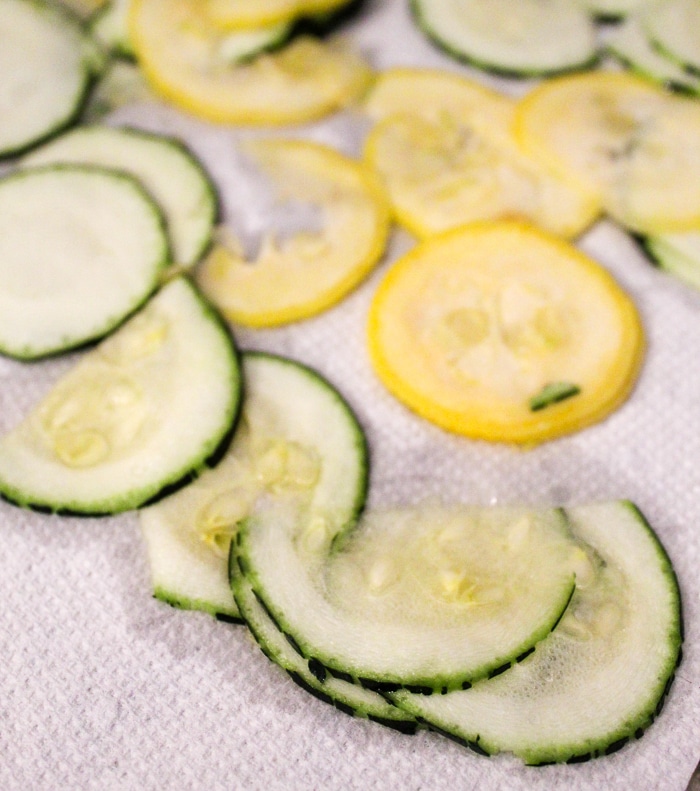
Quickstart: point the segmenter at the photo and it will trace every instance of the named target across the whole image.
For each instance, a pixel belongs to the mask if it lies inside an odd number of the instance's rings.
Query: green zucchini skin
[[[470,55],[447,42],[433,31],[420,8],[421,3],[429,0],[409,0],[409,8],[416,24],[430,41],[447,55],[456,60],[490,75],[509,79],[524,80],[551,77],[589,70],[598,65],[602,56],[601,52],[597,51],[582,61],[558,68],[524,69],[508,67],[492,62],[487,62]]]

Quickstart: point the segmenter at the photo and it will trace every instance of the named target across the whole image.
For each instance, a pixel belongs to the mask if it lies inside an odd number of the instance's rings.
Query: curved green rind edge
[[[347,682],[344,691],[332,690],[325,682],[326,671],[320,663],[315,664],[298,653],[296,644],[289,636],[279,630],[274,618],[245,577],[234,571],[230,573],[232,589],[238,610],[262,652],[268,659],[286,672],[295,683],[318,699],[349,715],[371,720],[407,734],[413,734],[417,730],[418,724],[414,716],[390,703],[382,697],[374,707],[365,697],[361,698],[353,694],[354,685]],[[268,638],[268,630],[275,630],[278,636],[288,641],[295,659],[291,659],[275,648]],[[237,567],[238,560],[232,547],[229,560],[231,569]]]
[[[26,497],[22,492],[6,485],[0,479],[0,498],[14,505],[41,513],[66,516],[91,517],[109,516],[153,504],[191,482],[209,467],[215,466],[229,448],[237,427],[242,401],[242,380],[240,355],[232,336],[220,315],[186,276],[181,275],[182,282],[187,283],[198,303],[204,316],[214,325],[228,346],[232,387],[230,403],[219,430],[202,444],[200,451],[190,461],[171,473],[166,479],[162,479],[136,490],[131,490],[122,496],[85,502],[52,503],[36,501]]]
[[[700,259],[696,260],[665,245],[662,239],[656,237],[637,235],[631,236],[645,256],[653,266],[695,288],[700,290]]]
[[[404,677],[370,677],[349,671],[347,664],[341,664],[321,654],[298,639],[284,617],[265,597],[264,589],[257,574],[250,566],[247,560],[246,544],[248,519],[244,521],[231,546],[231,563],[229,567],[229,575],[232,580],[239,574],[245,577],[271,619],[304,659],[313,660],[321,664],[329,674],[347,680],[383,695],[402,689],[415,693],[429,695],[434,693],[445,694],[450,691],[469,689],[477,681],[499,675],[529,656],[536,645],[554,630],[563,616],[575,591],[575,580],[573,575],[569,586],[562,587],[561,598],[551,608],[552,617],[531,634],[528,640],[507,655],[496,657],[490,662],[468,673],[455,673],[447,675]],[[344,538],[349,531],[342,531],[335,538]],[[557,509],[564,515],[563,509]]]
[[[158,586],[153,589],[153,597],[159,601],[169,605],[174,608],[183,610],[203,612],[213,617],[217,620],[238,625],[244,625],[245,621],[241,616],[238,609],[227,609],[215,606],[211,602],[201,599],[194,599],[180,596],[162,587]]]
[[[589,70],[595,67],[601,59],[601,53],[598,49],[592,53],[591,57],[585,60],[553,68],[527,68],[519,69],[481,60],[472,56],[444,41],[429,25],[422,14],[421,5],[426,0],[409,0],[409,7],[417,25],[431,42],[452,58],[494,76],[522,80],[535,78],[548,77]]]
[[[166,220],[160,208],[136,178],[125,173],[91,165],[54,164],[25,170],[14,171],[0,179],[0,189],[4,183],[50,172],[76,172],[101,173],[113,179],[129,183],[132,189],[139,194],[161,232],[163,242],[159,256],[153,263],[153,276],[144,289],[142,296],[126,313],[108,317],[102,326],[86,336],[66,341],[60,345],[36,350],[28,349],[13,349],[4,347],[0,338],[0,354],[18,360],[26,362],[40,361],[92,346],[100,340],[115,331],[138,312],[155,294],[161,282],[162,274],[168,269],[171,259]]]
[[[68,26],[72,26],[83,37],[85,50],[82,60],[83,79],[80,88],[75,95],[73,104],[67,109],[63,117],[57,118],[53,124],[42,132],[6,148],[0,150],[0,161],[21,155],[41,144],[53,139],[79,119],[88,102],[93,87],[104,67],[104,59],[98,56],[96,46],[83,20],[68,9],[58,4],[49,4],[41,0],[23,0],[26,4],[36,7],[39,12],[49,14],[55,19],[59,19]]]
[[[632,741],[641,738],[661,712],[674,679],[676,670],[682,660],[682,646],[684,638],[684,630],[681,595],[677,576],[667,553],[654,530],[637,506],[630,501],[624,500],[620,503],[632,512],[642,528],[646,531],[658,554],[660,565],[668,581],[675,608],[675,616],[670,626],[669,643],[672,649],[668,661],[659,676],[659,682],[646,705],[641,707],[639,714],[633,721],[622,724],[618,729],[596,739],[591,739],[573,748],[564,746],[554,747],[544,756],[541,750],[514,753],[530,766],[541,766],[566,763],[571,764],[581,763],[616,752]],[[480,733],[464,733],[443,723],[422,717],[419,707],[411,705],[410,701],[394,701],[415,716],[421,724],[459,743],[480,755],[489,757],[507,751],[498,745],[483,739]]]

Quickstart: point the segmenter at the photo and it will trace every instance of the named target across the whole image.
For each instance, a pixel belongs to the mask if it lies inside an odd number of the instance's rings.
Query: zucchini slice
[[[160,210],[134,179],[121,173],[84,166],[58,165],[15,172],[0,181],[0,352],[23,359],[33,359],[74,348],[104,336],[140,306],[155,289],[168,259],[168,244]]]
[[[598,19],[606,21],[616,21],[625,18],[629,19],[648,4],[649,0],[579,0],[580,4],[590,12]]]
[[[587,11],[572,0],[412,0],[412,8],[419,27],[435,42],[449,53],[480,68],[503,75],[518,77],[532,77],[587,67],[593,64],[597,57],[597,44],[595,27]]]
[[[20,423],[0,440],[0,493],[18,505],[56,512],[99,515],[131,510],[185,483],[228,445],[240,404],[240,372],[233,341],[219,319],[186,278],[172,279],[136,316],[79,361]]]
[[[139,513],[149,554],[155,597],[186,609],[200,609],[232,620],[239,617],[228,580],[227,561],[231,539],[240,521],[254,508],[256,502],[263,494],[291,508],[302,507],[312,515],[322,542],[325,529],[342,529],[355,520],[364,503],[367,489],[368,457],[364,435],[350,409],[331,385],[315,372],[298,363],[272,355],[248,352],[242,357],[245,392],[241,424],[228,451],[215,468],[205,471],[195,483]]]
[[[445,72],[400,69],[381,74],[366,102],[369,115],[381,119],[366,139],[364,158],[382,177],[388,190],[397,220],[416,236],[422,238],[474,221],[521,217],[563,237],[577,236],[598,217],[599,203],[572,184],[554,176],[522,153],[511,132],[516,101],[474,84],[466,78]]]
[[[569,244],[521,222],[476,223],[429,239],[395,262],[375,292],[368,318],[369,351],[376,373],[389,390],[412,410],[448,430],[481,439],[531,444],[572,432],[603,419],[626,399],[633,386],[643,357],[644,339],[640,319],[632,302],[607,271]],[[573,396],[559,402],[548,400],[546,408],[532,410],[532,404],[548,386],[564,382]]]
[[[221,29],[243,31],[275,24],[291,24],[301,17],[311,17],[329,14],[348,4],[351,0],[257,0],[253,4],[247,0],[203,0],[206,12],[215,25]]]
[[[373,73],[362,58],[345,48],[305,36],[299,36],[278,51],[263,54],[244,64],[232,63],[226,35],[201,13],[201,0],[133,0],[129,21],[130,34],[140,64],[155,92],[187,111],[214,122],[253,124],[281,124],[300,123],[321,117],[355,101],[368,87]]]
[[[519,102],[514,124],[516,137],[527,151],[539,159],[544,167],[554,167],[556,171],[598,194],[607,213],[625,227],[642,234],[652,234],[690,230],[700,227],[700,103],[693,99],[670,93],[630,73],[601,72],[555,78],[538,86]]]
[[[28,155],[20,163],[22,167],[33,167],[61,163],[92,165],[122,171],[136,178],[159,205],[164,214],[175,263],[185,267],[195,265],[209,244],[217,214],[217,195],[213,183],[201,164],[179,140],[134,129],[102,126],[84,126],[71,131]]]
[[[700,289],[700,231],[681,234],[668,234],[644,238],[641,243],[645,251],[660,268],[695,288]]]
[[[611,33],[606,42],[606,49],[623,64],[634,72],[663,86],[672,90],[700,95],[700,75],[694,75],[662,53],[649,39],[637,14],[628,18]]]
[[[404,733],[413,734],[417,728],[417,722],[413,716],[390,703],[379,693],[356,684],[351,681],[333,676],[320,663],[304,659],[292,646],[290,642],[273,621],[246,578],[241,575],[234,576],[234,594],[240,611],[264,654],[287,673],[301,687],[323,701],[350,715],[368,719]]]
[[[700,4],[695,0],[668,0],[662,3],[650,4],[642,10],[641,16],[643,25],[649,37],[658,48],[678,63],[696,74],[700,76]]]
[[[135,55],[129,34],[128,25],[128,17],[131,0],[110,0],[97,10],[90,20],[90,30],[92,34],[113,56],[133,59]]]
[[[576,592],[561,622],[548,638],[539,643],[532,655],[497,678],[477,683],[469,690],[428,697],[401,690],[388,696],[422,721],[465,742],[481,753],[512,752],[528,764],[578,762],[613,752],[632,739],[638,738],[657,716],[681,656],[682,624],[679,588],[670,560],[650,526],[632,504],[622,501],[575,507],[568,512],[581,545],[581,565]]]
[[[378,691],[407,687],[424,691],[455,689],[500,672],[523,656],[554,627],[568,603],[574,587],[573,549],[565,517],[557,509],[537,511],[519,508],[475,508],[427,503],[424,507],[368,511],[354,530],[339,535],[331,546],[318,544],[315,521],[272,505],[258,511],[243,523],[231,550],[237,555],[231,566],[233,576],[244,574],[270,615],[306,659],[317,661],[334,672]]]
[[[63,129],[77,118],[87,97],[95,67],[94,50],[77,19],[59,6],[38,0],[0,0],[0,119],[0,158],[20,153]]]
[[[257,257],[249,262],[236,239],[215,246],[198,271],[198,282],[204,291],[230,321],[253,327],[267,327],[304,319],[324,310],[342,299],[366,277],[384,253],[390,225],[390,210],[382,185],[370,169],[326,146],[309,142],[267,139],[252,141],[245,147],[245,152],[274,191],[279,218],[276,223],[273,209],[272,226],[263,236]]]

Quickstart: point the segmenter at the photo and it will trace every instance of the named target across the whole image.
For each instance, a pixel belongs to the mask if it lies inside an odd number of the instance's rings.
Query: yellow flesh
[[[566,178],[575,180],[599,198],[605,210],[626,227],[642,233],[689,230],[700,227],[700,105],[695,101],[669,94],[649,83],[628,74],[597,72],[559,78],[542,84],[520,102],[515,119],[515,134],[521,145],[544,165]]]
[[[242,30],[255,28],[280,22],[292,22],[298,17],[332,12],[346,4],[350,0],[253,0],[200,0],[213,22],[219,27],[226,30]]]
[[[514,101],[449,73],[397,69],[381,75],[366,103],[367,114],[379,121],[368,138],[364,157],[385,180],[397,219],[418,237],[425,237],[471,221],[515,217],[525,218],[556,234],[566,237],[576,236],[592,223],[598,212],[598,202],[563,179],[554,177],[520,151],[510,133],[515,107]]]
[[[477,223],[437,237],[417,247],[392,267],[377,291],[370,310],[368,333],[371,357],[377,373],[391,391],[416,412],[447,429],[470,436],[499,441],[534,443],[579,429],[603,418],[626,398],[633,386],[643,355],[643,333],[637,312],[630,300],[602,268],[570,246],[521,222]],[[550,383],[567,382],[580,387],[580,394],[533,412],[528,402]]]
[[[317,206],[322,216],[322,228],[301,230],[278,239],[271,233],[266,236],[255,261],[247,261],[242,253],[233,246],[216,245],[198,272],[198,282],[209,297],[231,321],[256,327],[277,325],[314,315],[340,300],[365,277],[383,253],[389,226],[389,212],[384,194],[372,176],[359,164],[326,147],[312,143],[267,140],[254,143],[247,149],[263,173],[277,187],[279,199]]]
[[[371,70],[361,58],[348,50],[307,37],[299,37],[280,50],[259,55],[249,63],[231,65],[225,51],[226,33],[217,29],[201,11],[200,0],[133,0],[130,15],[130,33],[140,65],[153,89],[160,95],[189,112],[215,122],[255,124],[276,124],[297,123],[320,117],[354,101],[365,91],[371,80]]]

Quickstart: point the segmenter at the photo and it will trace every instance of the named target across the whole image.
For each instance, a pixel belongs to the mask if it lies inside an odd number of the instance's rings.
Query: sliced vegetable
[[[412,0],[412,7],[418,24],[429,37],[451,54],[476,66],[489,71],[516,77],[543,75],[590,66],[597,58],[596,31],[587,11],[574,0],[468,0]]]
[[[188,481],[228,445],[240,402],[240,375],[233,341],[218,318],[188,282],[181,277],[168,283],[141,312],[82,359],[14,429],[0,439],[0,493],[18,505],[52,511],[99,515],[132,509]]]
[[[367,490],[368,460],[363,433],[349,407],[327,381],[309,369],[290,360],[261,353],[246,353],[243,358],[245,393],[242,421],[229,451],[214,468],[203,473],[193,484],[141,512],[141,525],[148,547],[155,597],[187,609],[198,609],[229,618],[240,617],[228,583],[228,548],[241,520],[248,516],[261,496],[267,496],[291,511],[302,507],[314,523],[318,539],[324,546],[332,530],[341,529],[353,522],[362,508]]]
[[[607,212],[624,226],[640,233],[653,234],[689,230],[700,227],[700,104],[695,100],[670,94],[646,81],[630,74],[600,71],[554,79],[537,87],[520,102],[515,120],[515,133],[522,145],[546,167],[553,167],[564,176],[576,180],[599,196]]]
[[[700,231],[681,234],[670,234],[648,237],[643,240],[644,249],[658,265],[662,269],[692,286],[700,290]]]
[[[104,336],[138,308],[156,288],[160,275],[168,261],[168,244],[159,209],[136,181],[121,173],[82,166],[65,165],[19,171],[0,180],[0,352],[20,358],[31,359],[67,350]]]
[[[59,163],[87,164],[126,172],[138,180],[158,203],[164,213],[175,262],[186,267],[196,263],[210,242],[217,211],[217,198],[215,188],[204,168],[191,152],[176,139],[134,129],[99,126],[89,126],[73,130],[32,153],[20,163],[24,168]]]
[[[349,0],[257,0],[253,4],[247,0],[204,0],[206,12],[216,26],[226,30],[246,30],[279,23],[291,23],[300,17],[313,16],[330,13],[348,4]]]
[[[647,0],[579,0],[580,4],[591,12],[597,17],[604,20],[618,20],[622,18],[630,18],[650,2]],[[656,0],[657,4],[666,0]]]
[[[574,185],[554,176],[521,152],[511,133],[516,101],[473,84],[470,80],[447,72],[398,69],[382,74],[369,96],[366,105],[370,115],[381,119],[368,136],[365,147],[365,159],[382,176],[390,195],[397,220],[421,238],[477,220],[523,217],[557,234],[568,237],[578,235],[596,218],[600,205]]]
[[[654,532],[635,507],[625,501],[576,507],[569,511],[579,541],[581,562],[575,596],[559,625],[528,658],[499,677],[477,683],[469,690],[427,697],[400,690],[389,697],[424,722],[465,742],[480,753],[512,752],[529,764],[583,761],[613,752],[642,734],[658,714],[681,656],[682,630],[680,596],[677,581],[669,559]]]
[[[155,91],[185,110],[215,122],[255,124],[280,124],[297,123],[317,118],[355,101],[366,89],[371,79],[371,70],[359,56],[341,47],[303,36],[294,39],[288,46],[269,54],[263,54],[248,63],[232,66],[229,40],[200,10],[200,0],[132,0],[130,19],[130,35],[144,73]]]
[[[128,17],[131,0],[109,0],[92,17],[90,23],[90,30],[93,35],[109,52],[118,57],[133,58],[135,54],[133,48],[129,34],[128,25]]]
[[[393,265],[376,291],[369,313],[368,333],[370,356],[377,374],[390,391],[415,412],[449,430],[476,438],[531,444],[574,431],[601,420],[621,404],[632,389],[641,363],[644,344],[642,327],[634,304],[604,269],[568,244],[520,222],[478,223],[436,237],[419,245]],[[581,393],[533,412],[530,399],[551,382],[574,383]]]
[[[60,131],[76,119],[86,99],[95,68],[95,52],[77,19],[59,6],[38,0],[0,0],[0,118],[0,158],[19,153]]]
[[[664,52],[680,64],[700,75],[700,4],[695,0],[668,0],[660,4],[648,4],[641,12],[644,27],[651,40]]]
[[[371,270],[384,252],[389,226],[389,209],[383,190],[374,175],[360,164],[325,146],[308,142],[269,139],[251,142],[245,150],[272,185],[282,206],[305,208],[304,216],[282,229],[271,228],[263,238],[257,258],[250,262],[234,242],[215,246],[198,273],[198,283],[230,321],[255,327],[272,326],[309,317],[327,308],[347,295]]]

